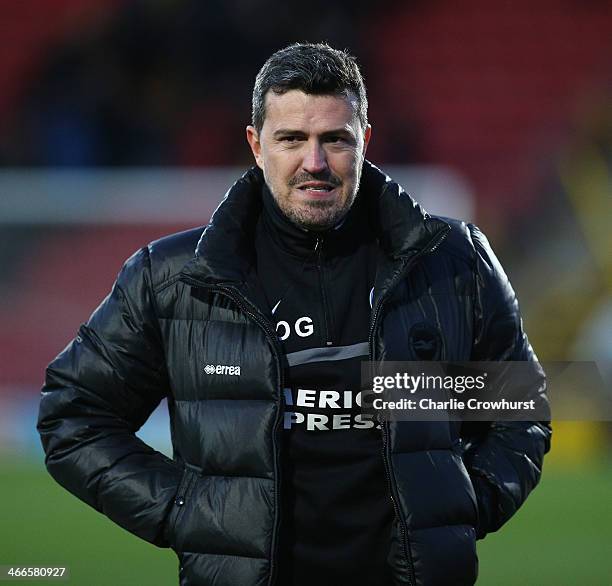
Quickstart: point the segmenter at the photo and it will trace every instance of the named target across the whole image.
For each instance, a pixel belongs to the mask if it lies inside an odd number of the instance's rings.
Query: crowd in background
[[[10,141],[1,156],[5,165],[95,166],[194,165],[242,164],[249,160],[244,145],[244,127],[250,122],[250,100],[255,74],[272,52],[296,40],[324,39],[334,46],[356,51],[359,46],[357,37],[363,26],[367,3],[358,1],[327,3],[321,0],[310,2],[307,10],[299,2],[186,1],[180,2],[127,2],[102,24],[95,21],[52,48],[39,64],[37,73],[24,88],[22,101],[17,108]]]

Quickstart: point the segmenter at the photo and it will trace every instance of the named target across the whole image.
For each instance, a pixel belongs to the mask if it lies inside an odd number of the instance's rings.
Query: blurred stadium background
[[[252,161],[243,135],[250,116],[250,94],[256,71],[273,51],[293,41],[325,41],[356,54],[366,76],[374,131],[368,157],[396,178],[431,211],[476,221],[489,236],[519,293],[527,331],[541,360],[597,360],[604,374],[612,375],[612,3],[601,0],[475,0],[294,2],[223,0],[24,0],[1,3],[0,107],[0,564],[71,566],[72,583],[80,585],[176,584],[176,561],[172,553],[140,542],[64,492],[46,475],[35,427],[37,403],[45,365],[60,351],[107,292],[123,260],[144,243],[170,232],[204,224],[229,185]],[[612,435],[608,423],[558,421],[541,486],[504,530],[480,543],[481,584],[611,585],[612,463],[609,454]],[[146,440],[168,453],[169,443],[163,404],[140,433]]]

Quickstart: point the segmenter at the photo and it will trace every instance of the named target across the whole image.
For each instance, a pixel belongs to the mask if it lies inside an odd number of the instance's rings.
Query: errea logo
[[[240,366],[230,365],[217,365],[207,364],[204,368],[205,374],[210,375],[221,375],[240,376]]]

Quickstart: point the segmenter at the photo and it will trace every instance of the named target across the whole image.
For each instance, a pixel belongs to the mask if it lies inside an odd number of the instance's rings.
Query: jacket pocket
[[[167,520],[165,532],[165,538],[172,549],[177,549],[178,540],[176,532],[181,518],[189,502],[198,478],[201,474],[191,466],[186,465],[184,470]]]
[[[411,581],[409,577],[411,561],[406,557],[411,554],[407,551],[407,546],[404,542],[406,537],[402,535],[402,530],[400,527],[399,521],[395,518],[393,522],[389,552],[387,559],[391,574],[393,586],[410,585]]]
[[[473,477],[468,475],[469,480],[470,496],[472,502],[474,514],[473,520],[471,524],[474,530],[475,536],[478,531],[478,529],[481,523],[481,508],[479,505],[480,500],[479,497],[478,485]]]
[[[470,521],[470,525],[476,530],[479,523],[479,508],[478,503],[477,488],[474,483],[474,479],[470,475],[460,454],[455,451],[455,455],[457,458],[458,465],[464,478],[465,488],[471,505],[472,513]]]

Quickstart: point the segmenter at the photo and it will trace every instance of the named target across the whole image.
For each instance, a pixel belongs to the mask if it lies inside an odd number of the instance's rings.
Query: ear
[[[263,170],[263,158],[261,152],[261,145],[258,132],[252,125],[246,126],[246,137],[255,159],[257,165]]]
[[[367,150],[367,149],[371,136],[372,128],[370,124],[367,124],[367,125],[364,132],[364,137],[363,156],[364,158]]]

